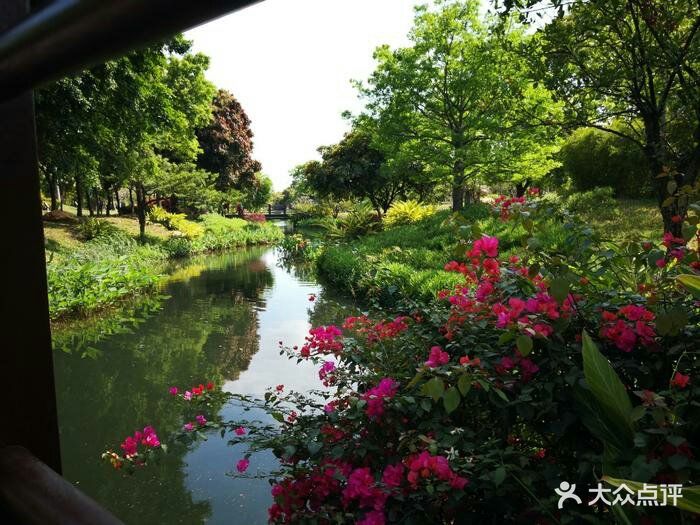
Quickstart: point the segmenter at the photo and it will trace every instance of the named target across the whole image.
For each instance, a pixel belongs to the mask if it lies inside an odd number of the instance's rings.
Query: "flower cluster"
[[[321,326],[310,330],[305,342],[300,351],[300,355],[305,358],[315,355],[333,354],[337,355],[343,350],[342,335],[342,331],[335,325]]]
[[[384,401],[394,397],[398,389],[398,383],[390,378],[385,378],[380,381],[378,385],[368,390],[362,397],[367,403],[366,412],[369,417],[374,418],[380,418],[384,413]]]
[[[355,316],[347,317],[343,325],[344,329],[355,331],[356,333],[365,335],[368,343],[375,343],[382,340],[394,338],[409,328],[408,321],[409,318],[405,316],[398,316],[392,320],[386,320],[375,323],[365,315],[360,316]]]
[[[108,460],[115,469],[121,469],[125,462],[137,466],[143,466],[146,462],[143,452],[161,447],[161,443],[153,426],[147,426],[141,431],[136,430],[132,436],[127,436],[119,446],[123,450],[122,454],[109,450],[102,454],[102,458]]]
[[[407,479],[411,487],[415,489],[421,481],[427,481],[434,478],[447,482],[453,489],[462,490],[469,482],[469,480],[460,476],[453,472],[446,457],[438,455],[432,455],[426,451],[409,458],[405,462],[408,468]]]
[[[507,375],[511,373],[515,370],[519,370],[522,377],[522,381],[525,383],[531,380],[534,375],[539,371],[539,367],[534,362],[527,358],[522,357],[519,352],[516,351],[514,357],[504,356],[495,367],[496,372],[501,375]]]
[[[510,216],[513,208],[519,205],[521,206],[526,203],[526,196],[516,197],[509,197],[504,195],[500,195],[494,199],[494,207],[496,212],[498,213],[502,220],[507,220]]]
[[[435,368],[447,364],[450,360],[450,356],[447,352],[443,351],[440,346],[433,346],[430,351],[428,360],[424,363],[427,367],[431,368]]]
[[[187,432],[191,432],[198,428],[202,428],[206,426],[207,420],[204,415],[199,414],[195,418],[195,422],[189,422],[183,425],[183,430]]]
[[[202,396],[208,391],[213,391],[215,387],[214,382],[208,382],[206,385],[202,384],[197,385],[185,390],[182,392],[178,387],[174,386],[170,387],[169,390],[170,395],[180,397],[186,401],[190,401],[194,399]]]
[[[604,310],[601,315],[602,319],[602,325],[600,331],[600,336],[613,342],[617,348],[625,352],[631,352],[638,345],[649,347],[654,346],[656,334],[652,323],[656,317],[652,312],[641,306],[631,304],[623,307],[615,312]]]
[[[335,382],[335,378],[332,374],[336,367],[335,363],[332,361],[325,361],[319,371],[319,378],[322,382],[324,386],[332,386]]]

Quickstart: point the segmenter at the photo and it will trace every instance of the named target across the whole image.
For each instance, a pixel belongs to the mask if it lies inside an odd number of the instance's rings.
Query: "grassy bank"
[[[201,226],[201,234],[194,238],[183,237],[178,231],[170,231],[158,224],[148,225],[146,243],[138,242],[138,222],[131,217],[116,217],[99,219],[99,223],[79,222],[45,223],[48,286],[50,313],[52,319],[75,315],[82,315],[114,303],[124,298],[150,289],[158,283],[166,270],[167,260],[200,253],[275,242],[284,236],[279,226],[268,223],[253,223],[238,219],[229,219],[216,215],[205,215],[197,224]]]
[[[432,298],[440,290],[452,287],[461,281],[459,274],[444,271],[445,262],[463,256],[464,250],[458,243],[459,234],[456,230],[460,225],[449,220],[452,213],[445,210],[415,224],[393,227],[352,241],[324,246],[316,260],[317,271],[321,277],[335,287],[364,299],[375,298],[386,304],[395,299],[409,297],[424,299]],[[633,238],[658,240],[662,234],[660,214],[654,203],[645,201],[619,201],[608,206],[605,211],[589,209],[584,201],[582,208],[576,212],[577,220],[590,226],[603,238],[615,242]],[[499,237],[502,253],[516,252],[526,234],[524,228],[500,220],[486,204],[469,206],[462,214],[464,220],[461,227],[474,224],[485,234]],[[542,224],[536,234],[539,249],[553,252],[564,246],[568,236],[565,223],[552,215],[552,219]],[[553,198],[552,209],[561,209],[563,203]]]

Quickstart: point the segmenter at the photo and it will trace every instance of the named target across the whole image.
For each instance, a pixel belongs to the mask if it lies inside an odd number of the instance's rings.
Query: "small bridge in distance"
[[[287,207],[283,205],[268,205],[268,211],[265,215],[266,220],[286,220],[290,218],[290,216],[287,212]]]

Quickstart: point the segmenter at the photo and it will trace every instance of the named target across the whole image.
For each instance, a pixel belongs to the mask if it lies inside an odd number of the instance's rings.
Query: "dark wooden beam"
[[[135,48],[164,40],[176,33],[262,0],[54,0],[51,4],[33,14],[0,36],[0,99],[8,98],[38,85],[121,55]]]
[[[59,473],[61,468],[48,307],[46,275],[33,102],[33,94],[28,91],[0,104],[0,218],[3,252],[0,256],[0,335],[0,384],[5,396],[3,407],[3,422],[0,426],[0,442],[9,445],[22,445]],[[29,12],[29,0],[1,0],[0,5],[0,31],[9,27]]]
[[[80,525],[123,525],[123,523],[41,462],[22,447],[0,447],[0,519],[3,524],[12,525],[16,524],[29,525],[63,524]]]

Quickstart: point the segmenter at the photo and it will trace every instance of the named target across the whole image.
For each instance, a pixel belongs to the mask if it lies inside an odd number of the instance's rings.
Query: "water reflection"
[[[234,253],[198,258],[176,268],[162,290],[160,299],[131,304],[97,320],[55,329],[55,360],[64,470],[63,474],[129,524],[150,523],[232,523],[265,523],[270,497],[267,481],[235,479],[227,475],[242,452],[231,447],[217,435],[189,449],[183,446],[172,448],[163,463],[126,478],[117,474],[98,460],[101,452],[138,428],[151,423],[164,435],[182,425],[180,410],[167,394],[168,386],[198,383],[210,379],[237,393],[260,394],[269,386],[283,383],[289,388],[304,390],[320,387],[315,370],[309,366],[300,366],[279,355],[277,342],[300,343],[308,331],[310,315],[320,316],[325,300],[321,288],[303,272],[293,273],[281,267],[272,249],[249,249]],[[251,458],[251,470],[274,468],[274,458],[267,453]],[[222,416],[237,419],[236,409],[225,406]],[[344,308],[334,306],[332,315],[342,317]],[[316,294],[320,300],[311,304],[308,294]]]

